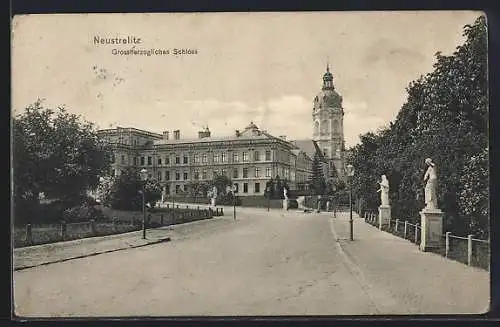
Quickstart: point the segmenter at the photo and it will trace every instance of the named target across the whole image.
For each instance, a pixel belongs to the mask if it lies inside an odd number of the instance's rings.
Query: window
[[[204,170],[202,172],[202,179],[207,179],[207,172],[208,171]]]
[[[165,164],[168,165],[170,164],[170,158],[171,157],[167,156],[165,158]]]
[[[184,172],[183,175],[183,179],[186,180],[188,179],[188,172]]]
[[[160,171],[158,171],[158,181],[161,181],[162,179],[162,172]]]
[[[189,157],[185,156],[183,158],[183,164],[188,164],[188,158]]]
[[[243,176],[241,177],[245,178],[248,178],[248,168],[243,168]]]
[[[256,193],[260,193],[260,183],[255,183],[254,192]]]
[[[169,171],[165,171],[165,180],[170,180],[170,172]]]
[[[162,159],[160,158],[157,159],[158,165],[159,166],[163,165],[162,164]]]
[[[266,161],[270,161],[271,159],[271,151],[267,150],[266,149],[265,155],[265,159]]]
[[[121,155],[121,164],[125,164],[125,155]]]
[[[254,160],[256,161],[260,161],[260,153],[259,151],[255,151],[254,154]]]
[[[243,193],[248,193],[248,183],[243,183]]]
[[[194,179],[197,180],[199,179],[199,173],[200,172],[196,171],[194,173]]]
[[[219,161],[219,153],[218,155],[217,153],[213,155],[213,159],[214,163],[218,163]]]
[[[233,153],[233,162],[238,162],[239,160],[239,158],[238,153]]]
[[[134,166],[137,165],[137,157],[134,157],[133,160],[133,164]]]
[[[175,193],[179,193],[180,191],[180,185],[176,185],[175,188]]]
[[[227,162],[227,156],[225,152],[224,152],[222,153],[221,154],[221,161],[223,162]]]
[[[147,161],[148,165],[152,165],[152,157],[148,156]]]
[[[202,163],[206,164],[208,161],[208,157],[206,153],[202,155]]]
[[[145,157],[141,157],[140,162],[141,166],[144,166],[145,164]]]
[[[217,177],[218,173],[217,169],[216,171],[215,169],[213,172],[213,178],[215,179]]]
[[[234,193],[238,193],[239,191],[239,184],[237,183],[235,183],[233,184],[235,188]]]
[[[324,148],[323,151],[323,155],[326,156],[327,156],[327,148]]]
[[[266,167],[266,177],[271,177],[271,168],[270,167]]]
[[[221,169],[221,175],[222,175],[226,176],[227,174],[226,169]]]
[[[175,164],[180,164],[180,158],[181,157],[177,156],[175,158]]]
[[[238,178],[238,170],[236,167],[233,171],[233,178]]]
[[[255,176],[256,178],[260,177],[260,168],[255,168]]]
[[[194,161],[195,163],[199,163],[199,157],[196,153],[194,156]]]
[[[243,152],[243,162],[247,162],[248,160],[248,152]]]
[[[180,180],[180,173],[179,172],[175,172],[175,180]]]

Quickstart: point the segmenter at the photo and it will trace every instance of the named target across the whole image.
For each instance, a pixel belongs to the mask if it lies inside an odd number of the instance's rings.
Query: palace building
[[[167,131],[161,135],[132,128],[118,128],[102,130],[98,132],[101,138],[111,145],[114,149],[111,174],[118,175],[122,169],[132,166],[140,170],[144,168],[148,170],[149,177],[164,184],[164,194],[177,194],[187,190],[189,183],[196,181],[206,181],[211,180],[218,174],[228,176],[237,187],[237,192],[240,196],[251,195],[263,195],[266,182],[271,178],[286,179],[292,189],[305,189],[310,176],[312,162],[310,157],[297,147],[283,138],[273,136],[266,132],[260,130],[253,122],[241,131],[236,130],[234,136],[222,137],[214,137],[208,128],[198,132],[198,139],[182,139],[179,130],[175,130],[172,135]]]
[[[98,131],[99,136],[113,147],[111,174],[115,176],[128,167],[137,167],[138,171],[144,168],[148,171],[149,178],[155,179],[164,185],[165,196],[185,192],[191,182],[212,180],[217,174],[226,175],[237,187],[237,193],[241,196],[264,194],[266,182],[271,178],[285,179],[291,189],[307,189],[312,171],[312,162],[315,151],[319,154],[324,166],[325,177],[330,180],[344,177],[344,149],[342,97],[334,90],[333,77],[327,65],[327,71],[323,77],[323,89],[314,99],[312,118],[313,122],[313,138],[309,140],[287,141],[285,136],[276,137],[260,129],[252,122],[242,130],[236,130],[233,136],[212,136],[208,127],[198,132],[198,138],[192,139],[181,138],[180,130],[168,131],[159,134],[133,128],[124,128],[120,127]]]

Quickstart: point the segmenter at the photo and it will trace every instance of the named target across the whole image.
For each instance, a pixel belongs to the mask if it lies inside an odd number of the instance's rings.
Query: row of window
[[[208,175],[207,170],[201,170],[201,175],[199,171],[194,171],[193,177],[195,180],[200,179],[209,179]],[[162,171],[157,171],[157,178],[159,181],[166,180],[170,180],[170,171],[165,171],[163,175]],[[241,178],[249,178],[249,168],[243,168]],[[262,177],[260,168],[255,168],[254,171],[253,177],[257,178]],[[272,177],[272,172],[270,167],[266,167],[265,172],[265,177]],[[232,178],[240,178],[239,171],[238,169],[233,169]],[[188,180],[189,176],[188,172],[182,172],[182,180]],[[175,172],[175,180],[181,180],[181,172]],[[213,170],[213,174],[210,178],[214,178],[219,174],[219,170]],[[227,176],[227,169],[221,169],[220,174]]]
[[[187,190],[187,185],[175,185],[175,193],[177,194],[183,191],[186,192]],[[254,183],[254,193],[259,193],[261,192],[260,183],[256,182],[258,183]],[[247,183],[243,183],[243,188],[242,192],[244,193],[248,193],[249,191],[249,184]],[[235,183],[236,188],[235,189],[235,193],[239,193],[239,184],[237,183]]]
[[[228,162],[227,153],[221,152],[223,153],[214,153],[212,157],[212,162],[217,163],[221,162],[226,163]],[[194,163],[198,163],[207,164],[209,157],[207,152],[202,154],[194,154],[193,159]],[[139,158],[139,164],[142,166],[151,166],[153,163],[153,157],[150,156],[146,157],[143,156]],[[157,165],[170,165],[170,157],[166,156],[164,162],[161,157],[157,157]],[[249,162],[249,152],[242,152],[242,162]],[[261,161],[262,158],[259,151],[254,151],[254,161]],[[232,156],[232,162],[240,162],[239,153],[234,152]],[[267,150],[265,153],[265,161],[271,161],[271,151]],[[174,163],[177,165],[181,164],[181,156],[175,156]],[[188,156],[182,156],[182,164],[189,164]],[[121,164],[128,164],[126,156],[122,154],[121,159]],[[138,165],[138,158],[134,157],[134,165]],[[112,156],[112,162],[114,163],[115,159],[114,154]]]

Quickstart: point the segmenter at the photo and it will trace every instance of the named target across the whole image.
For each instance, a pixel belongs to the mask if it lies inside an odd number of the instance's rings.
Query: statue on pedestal
[[[436,165],[433,163],[431,158],[425,159],[425,163],[428,167],[424,175],[424,182],[426,182],[425,189],[424,188],[425,196],[425,203],[427,209],[437,209],[437,190],[436,192],[437,186],[437,174]]]
[[[382,175],[381,177],[381,181],[380,183],[379,181],[380,189],[376,191],[381,193],[381,206],[389,206],[389,182],[386,176],[387,175]]]

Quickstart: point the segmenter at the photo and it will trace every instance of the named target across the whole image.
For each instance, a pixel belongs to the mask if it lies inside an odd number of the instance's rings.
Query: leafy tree
[[[189,193],[189,196],[193,198],[202,197],[206,197],[210,187],[208,183],[207,182],[199,181],[194,181],[187,184],[187,188]]]
[[[313,158],[312,167],[312,175],[310,185],[310,187],[316,195],[319,195],[324,194],[327,188],[326,180],[324,176],[322,164],[321,160],[318,154],[319,153],[315,153]]]
[[[107,205],[115,209],[126,210],[141,210],[142,206],[142,192],[144,186],[145,194],[145,202],[154,206],[157,201],[161,199],[162,189],[161,184],[154,180],[148,180],[144,183],[140,178],[139,172],[133,168],[128,168],[121,172],[119,176],[115,177],[110,186],[110,189],[103,194],[103,204]]]
[[[478,234],[488,229],[485,219],[486,215],[487,173],[486,165],[487,151],[487,121],[486,26],[485,17],[481,16],[473,24],[464,26],[465,44],[458,46],[453,55],[447,56],[437,53],[433,71],[410,83],[407,89],[408,98],[401,108],[394,122],[375,133],[367,133],[360,137],[361,142],[351,149],[349,161],[356,167],[356,173],[353,179],[353,188],[365,208],[375,209],[379,203],[379,198],[376,192],[381,175],[385,173],[390,183],[390,197],[393,215],[402,219],[418,220],[418,211],[423,208],[423,174],[425,170],[424,159],[430,156],[437,165],[439,178],[438,189],[439,206],[445,213],[445,229],[461,235],[471,232]]]
[[[99,181],[99,176],[104,174],[109,168],[110,162],[109,150],[99,139],[93,124],[82,120],[79,116],[68,113],[62,106],[56,110],[44,108],[40,99],[33,104],[29,105],[22,113],[12,118],[13,152],[14,209],[17,216],[27,214],[27,206],[36,211],[39,200],[39,195],[42,191],[47,197],[60,199],[69,206],[79,203],[89,189],[94,189]]]
[[[224,175],[216,175],[213,179],[208,185],[210,190],[214,186],[216,186],[218,194],[222,196],[222,195],[226,195],[226,191],[227,187],[232,187],[232,182],[230,178],[228,176]]]
[[[283,182],[279,175],[278,174],[275,178],[275,180],[274,187],[275,185],[274,194],[274,198],[281,199],[283,196]]]
[[[271,198],[273,197],[274,187],[274,182],[272,178],[266,182],[266,184],[264,194],[265,197],[267,198]]]

